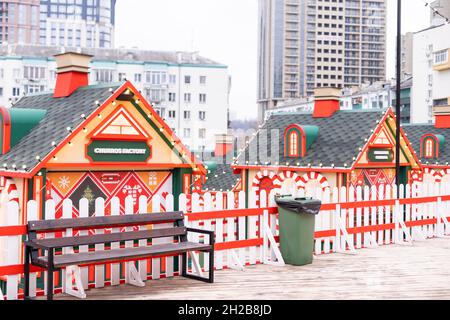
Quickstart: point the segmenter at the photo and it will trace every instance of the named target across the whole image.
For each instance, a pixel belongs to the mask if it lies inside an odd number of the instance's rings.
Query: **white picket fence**
[[[323,202],[322,209],[316,219],[315,246],[313,250],[316,255],[339,252],[354,252],[358,249],[369,248],[396,243],[409,243],[433,237],[443,237],[450,232],[450,184],[399,185],[402,196],[396,200],[397,186],[382,186],[378,188],[318,189],[306,192]],[[273,190],[268,198],[263,191],[259,196],[249,193],[247,207],[245,194],[224,193],[193,195],[190,202],[184,194],[177,199],[180,211],[186,212],[189,206],[192,210],[186,216],[186,224],[191,227],[213,230],[216,237],[216,251],[214,264],[216,269],[231,268],[242,270],[248,265],[260,263],[284,265],[277,243],[279,235],[278,216],[273,197],[279,190]],[[10,228],[20,226],[18,204],[12,201],[8,206],[7,226],[0,227],[0,239],[3,234],[3,258],[0,263],[0,275],[3,279],[0,289],[0,300],[5,295],[8,300],[22,298],[23,249],[21,243],[24,232],[12,233]],[[127,269],[132,266],[123,262],[81,268],[79,281],[83,289],[96,288],[129,282]],[[135,265],[141,281],[179,275],[177,257],[140,260]],[[109,211],[111,215],[135,214],[133,198],[128,197],[122,213],[119,198],[112,199],[106,211],[104,199],[95,199],[95,216],[102,216]],[[72,284],[77,281],[72,269],[66,269],[56,279],[56,293],[61,292],[82,296],[82,292],[77,292]],[[208,270],[208,254],[196,253],[190,259],[191,271],[202,273]],[[35,272],[31,279],[31,296],[45,293],[45,272]],[[36,201],[30,201],[27,205],[27,221],[37,220],[38,210]],[[55,202],[48,200],[45,207],[45,219],[55,219]],[[79,206],[79,217],[87,217],[89,213],[89,200],[81,199]],[[63,202],[63,217],[72,218],[73,213],[71,200]],[[141,196],[138,200],[138,213],[147,213],[147,199]],[[171,194],[164,199],[166,211],[173,211],[175,198]],[[109,250],[103,244],[90,248],[81,245],[79,252]],[[162,199],[156,196],[152,198],[152,212],[160,212]],[[191,233],[189,241],[206,241],[207,237]],[[154,239],[153,244],[164,243],[173,239]],[[122,230],[97,230],[96,232],[119,232]],[[147,246],[146,241],[139,241],[138,246]],[[111,248],[118,248],[120,243],[112,243]],[[260,208],[256,206],[256,199],[260,199]],[[132,246],[133,242],[127,242],[124,246]],[[89,231],[80,231],[81,236]],[[297,196],[305,196],[300,191]]]
[[[450,215],[450,183],[428,184],[399,185],[401,198],[397,199],[397,186],[383,185],[377,187],[352,188],[354,187],[329,190],[315,189],[314,197],[322,200],[322,209],[316,220],[316,238],[314,251],[316,255],[333,252],[352,251],[363,248],[373,248],[383,245],[416,241],[422,241],[428,238],[443,237],[450,233],[449,219]]]

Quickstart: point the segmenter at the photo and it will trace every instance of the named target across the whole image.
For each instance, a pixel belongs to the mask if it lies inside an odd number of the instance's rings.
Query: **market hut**
[[[6,200],[18,202],[22,221],[26,221],[26,202],[33,199],[42,205],[39,217],[43,218],[45,199],[52,198],[56,203],[56,217],[61,217],[61,206],[64,199],[72,199],[74,207],[74,215],[77,215],[79,200],[84,197],[90,200],[92,215],[94,200],[98,197],[105,198],[106,208],[113,197],[123,199],[130,195],[136,200],[143,195],[148,197],[150,210],[152,196],[157,195],[163,196],[170,194],[191,193],[193,181],[206,174],[204,166],[193,156],[135,87],[128,81],[118,84],[88,85],[90,56],[72,52],[56,56],[58,69],[55,92],[24,96],[10,109],[0,108],[0,131],[2,147],[0,177],[2,216]]]
[[[272,189],[280,189],[282,193],[301,192],[307,193],[317,188],[326,189],[336,187],[354,187],[366,185],[375,186],[395,183],[395,152],[396,130],[395,115],[391,109],[381,110],[340,111],[339,95],[341,90],[333,88],[318,88],[315,93],[316,100],[313,112],[275,113],[265,123],[233,163],[234,172],[240,174],[244,190],[257,193],[257,200],[261,191],[265,190],[268,195]],[[421,169],[421,164],[405,133],[401,130],[400,144],[401,156],[401,183],[408,183],[408,172]]]

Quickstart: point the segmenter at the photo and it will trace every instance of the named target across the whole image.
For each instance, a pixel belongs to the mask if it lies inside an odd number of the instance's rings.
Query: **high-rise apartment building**
[[[40,13],[40,45],[46,45],[71,46],[91,48],[110,48],[114,47],[114,38],[115,10],[116,0],[41,0]]]
[[[402,35],[402,47],[401,68],[402,80],[406,78],[408,78],[412,76],[413,68],[413,41],[414,33],[410,32],[406,33],[407,34]]]
[[[81,47],[90,48],[114,48],[115,0],[12,0],[10,1],[0,1],[0,44],[28,44],[37,45]]]
[[[440,110],[445,111],[450,107],[450,94],[449,90],[450,82],[450,24],[443,24],[438,26],[434,26],[414,33],[413,46],[413,69],[414,73],[413,78],[411,119],[411,123],[432,123],[435,119],[436,111],[439,116]]]
[[[280,102],[312,95],[315,87],[348,87],[385,80],[386,30],[386,0],[259,0],[258,100],[259,108],[259,120],[261,121],[266,110],[276,107]]]
[[[7,43],[19,43],[38,44],[39,38],[39,12],[40,0],[12,0],[10,1],[0,1],[0,44]]]

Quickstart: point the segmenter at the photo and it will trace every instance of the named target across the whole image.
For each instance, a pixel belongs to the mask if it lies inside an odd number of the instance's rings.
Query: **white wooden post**
[[[146,281],[147,279],[147,260],[139,260],[138,263],[138,268],[140,277],[142,281]],[[148,200],[149,199],[145,196],[140,196],[138,201],[138,213],[141,214],[146,214],[148,210],[147,206]],[[142,239],[138,241],[139,247],[147,247],[147,239]],[[139,226],[139,231],[143,231],[147,230],[147,226]]]
[[[105,266],[103,265],[96,265],[95,268],[95,288],[103,288],[105,283]],[[104,211],[104,203],[105,203],[103,198],[97,198],[95,201],[95,217],[103,217],[105,212]],[[96,244],[95,247],[95,251],[104,251],[104,244]],[[96,234],[104,234],[104,230],[98,229],[96,229]]]
[[[244,266],[237,253],[236,249],[229,249],[227,255],[228,267],[238,270],[242,271],[244,270]],[[235,217],[227,218],[227,242],[232,242],[236,240],[235,231]],[[231,211],[234,207],[234,192],[227,192],[227,207]]]
[[[350,209],[346,212],[348,212],[348,227],[350,228],[354,228],[355,224],[355,209]],[[354,187],[352,185],[348,190],[348,202],[350,203],[354,203],[355,199],[355,193],[356,191]],[[356,235],[354,234],[348,236],[350,238],[353,245],[356,245]]]
[[[343,233],[348,231],[347,230],[347,213],[348,213],[346,209],[341,209],[339,218],[340,220],[340,224],[343,225],[345,230],[342,230]],[[340,203],[343,204],[347,202],[347,188],[342,186],[339,190],[340,194]],[[347,248],[346,243],[347,239],[345,237],[341,237],[341,242],[340,247],[343,252],[345,252]]]
[[[85,218],[89,217],[89,202],[90,201],[85,198],[81,199],[80,198],[79,207],[79,217],[81,218]],[[81,279],[82,285],[85,290],[87,290],[89,285],[89,268],[87,267],[83,267],[81,268],[80,269]],[[89,251],[89,246],[87,245],[81,245],[83,246],[79,246],[79,252],[81,253],[85,253]],[[86,236],[89,234],[89,230],[83,230],[79,232],[80,237],[81,236]]]
[[[342,252],[341,241],[341,235],[340,220],[341,210],[340,205],[337,205],[336,208],[334,216],[335,220],[334,221],[336,235],[335,237],[335,241],[334,246],[333,244],[334,250],[333,251],[337,253],[338,252]]]
[[[67,294],[85,300],[86,296],[81,279],[81,269],[77,266],[69,266],[62,272],[62,282],[63,292]],[[63,203],[63,211],[62,215],[63,219],[73,219],[72,209],[73,211],[73,204],[70,199],[66,199]],[[71,227],[65,230],[63,237],[73,237],[73,231]],[[73,254],[74,252],[73,247],[63,248],[63,254]],[[75,284],[72,283],[74,279]]]
[[[423,204],[413,204],[412,207],[412,221],[417,221],[422,219]],[[412,228],[412,232],[413,240],[416,241],[425,241],[426,239],[422,231],[422,227],[418,226],[420,227],[414,227]],[[423,183],[414,183],[412,189],[411,196],[416,198],[419,197],[423,196]]]
[[[32,221],[36,221],[39,219],[38,216],[38,211],[37,202],[34,200],[30,200],[27,204],[27,220],[28,222]],[[29,296],[32,297],[36,297],[37,278],[36,273],[30,273],[29,283],[30,287]],[[46,208],[48,208],[49,202],[51,201],[47,201]],[[51,202],[53,205],[53,211],[54,209],[54,203],[52,200]]]
[[[223,243],[224,241],[223,219],[216,219],[215,221],[216,243]],[[224,264],[223,260],[224,256],[223,255],[223,251],[218,251],[216,252],[215,253],[215,266],[216,270],[220,270],[223,269]],[[222,211],[223,209],[223,194],[221,193],[217,193],[216,196],[215,210],[218,211]]]
[[[394,210],[396,233],[396,239],[395,243],[398,244],[404,244],[403,238],[403,234],[405,234],[409,243],[412,243],[412,239],[404,222],[403,215],[403,211],[401,210],[401,206],[399,200],[396,200],[395,203],[395,212]]]
[[[401,198],[410,199],[411,197],[411,186],[408,184],[407,184],[403,186],[404,192],[401,192]],[[406,220],[404,221],[408,222],[412,221],[411,210],[411,205],[407,204],[405,206],[404,204],[405,218]],[[408,228],[408,231],[411,235],[412,237],[412,228]]]
[[[7,265],[18,265],[20,262],[20,236],[8,236],[7,239],[7,248],[6,261]],[[18,300],[18,289],[19,275],[8,275],[7,277],[6,294],[7,300]],[[9,202],[7,205],[7,209],[6,226],[15,226],[19,225],[19,207],[17,202]]]
[[[257,237],[256,225],[258,217],[254,216],[250,216],[252,217],[248,217],[248,222],[247,239],[253,239]],[[249,264],[251,265],[255,265],[256,263],[256,247],[253,246],[249,248]],[[256,208],[256,193],[252,191],[253,192],[249,192],[249,208]]]
[[[166,257],[166,267],[165,271],[166,277],[173,277],[174,273],[174,259],[171,255],[171,257]],[[166,212],[173,212],[174,210],[174,197],[172,194],[168,194],[166,198]],[[168,237],[170,238],[164,238],[163,240],[167,243],[172,243],[174,239],[173,237]],[[168,227],[172,227],[174,225],[172,224],[167,224]],[[141,276],[142,274],[142,269],[141,271]]]
[[[264,242],[263,251],[262,262],[265,264],[277,266],[285,266],[285,263],[278,245],[275,240],[273,233],[268,224],[269,218],[268,210],[264,210],[263,217],[260,227],[262,231],[263,241]],[[275,255],[275,259],[271,258]]]
[[[187,211],[187,199],[185,194],[180,194],[178,198],[178,205],[179,211],[181,211],[185,213],[186,215]],[[178,273],[181,274],[181,270],[183,263],[188,263],[184,261],[182,255],[179,255],[178,258],[179,263],[178,264]],[[185,221],[187,221],[186,216],[185,214]],[[189,225],[185,224],[186,227]]]
[[[436,213],[437,219],[437,237],[443,238],[446,237],[445,230],[449,230],[450,228],[450,224],[446,217],[444,212],[445,208],[445,204],[443,204],[442,199],[441,197],[438,197],[437,202],[437,209]]]
[[[380,206],[377,208],[378,214],[378,225],[380,225],[384,224],[384,206]],[[380,185],[378,189],[378,199],[380,200],[384,200],[385,193],[385,189],[384,185]],[[383,245],[384,243],[384,233],[381,229],[378,233],[378,243],[379,245]]]
[[[111,285],[114,286],[120,285],[120,263],[112,263],[111,266]],[[111,208],[111,216],[119,216],[120,214],[120,199],[117,197],[113,197],[111,200],[110,204]],[[111,243],[111,250],[115,250],[120,249],[120,242],[115,242]],[[112,228],[112,233],[120,233],[120,228]]]
[[[143,282],[137,269],[134,261],[125,262],[125,282],[128,284],[139,287],[144,287],[145,283]],[[127,196],[125,200],[125,215],[134,215],[134,200],[132,196]],[[131,248],[135,245],[132,240],[125,242],[125,248]],[[133,227],[127,227],[125,232],[133,232]]]
[[[384,209],[385,209],[385,222],[386,224],[390,224],[391,222],[391,206],[387,205]],[[385,194],[385,198],[386,200],[390,200],[392,197],[392,189],[390,184],[386,185]],[[387,229],[386,231],[385,229],[385,243],[387,244],[391,244],[391,230]]]
[[[208,192],[204,194],[204,205],[203,207],[205,212],[212,212],[213,202],[211,193]],[[209,254],[204,254],[204,270],[207,271],[209,270],[209,263],[210,259]],[[212,229],[211,219],[206,219],[205,221],[204,219],[204,224],[203,229],[211,231]],[[205,244],[209,244],[209,237],[204,237],[204,242]]]
[[[239,217],[238,220],[238,239],[241,240],[245,240],[246,238],[246,229],[247,225],[245,217]],[[242,191],[238,193],[238,208],[241,209],[245,209],[246,204],[245,203],[245,193],[246,192]],[[245,267],[247,252],[247,248],[240,248],[239,250],[240,262],[241,260],[243,264]]]
[[[378,207],[375,206],[371,207],[371,212],[370,225],[375,226],[377,225],[377,208]],[[377,190],[376,186],[372,186],[371,189],[371,201],[378,200],[377,194]],[[377,232],[375,231],[373,231],[369,234],[371,234],[371,238],[373,242],[378,243],[376,239],[377,239]]]
[[[189,254],[191,258],[193,267],[195,273],[201,277],[203,277],[203,274],[199,259],[199,254],[191,251]],[[200,204],[200,197],[198,193],[194,193],[193,195],[192,193],[192,211],[195,212],[200,212],[202,211],[202,207]],[[188,236],[188,240],[197,243],[199,242],[199,234],[197,233],[189,233]],[[188,225],[193,228],[198,228],[200,222],[196,221],[189,222],[187,217],[185,217],[185,222],[188,227]]]
[[[46,202],[46,207],[45,220],[55,220],[55,205],[53,201],[51,200],[50,200]],[[48,274],[46,271],[44,274],[44,291],[46,295],[48,294],[47,289],[47,280]],[[54,233],[46,233],[45,235],[46,239],[51,239],[55,237]]]
[[[152,261],[152,278],[153,280],[158,279],[160,278],[161,270],[161,259],[159,258],[154,258],[150,261]],[[160,198],[158,195],[154,195],[152,199],[152,212],[155,213],[159,213],[161,210],[161,205]],[[152,239],[152,245],[155,245],[160,244],[160,239]],[[154,229],[158,229],[160,227],[156,225],[153,226]]]
[[[326,211],[319,213],[319,218],[321,218],[323,231],[324,230],[330,230],[332,227],[332,218],[334,215],[333,211]],[[331,249],[330,237],[326,237],[323,241],[323,249],[324,253],[329,253]],[[330,203],[331,199],[331,189],[327,188],[324,193],[323,198],[323,202],[326,203]]]
[[[357,227],[361,227],[362,225],[362,210],[361,208],[357,208],[356,211],[356,225]],[[359,249],[363,248],[362,247],[362,233],[358,232],[356,236],[356,247]],[[358,186],[356,189],[356,200],[357,202],[361,202],[362,200],[362,190],[361,186]]]

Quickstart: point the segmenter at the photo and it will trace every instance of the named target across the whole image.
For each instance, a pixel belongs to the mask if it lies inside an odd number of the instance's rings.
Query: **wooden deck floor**
[[[156,299],[178,299],[182,300],[199,299],[242,299],[246,300],[255,299],[389,299],[450,299],[450,239],[434,239],[423,242],[416,242],[411,246],[390,246],[373,249],[359,250],[356,255],[334,254],[316,257],[312,265],[301,267],[276,267],[261,265],[246,268],[244,272],[225,270],[216,272],[216,283],[211,285],[179,277],[148,282],[144,289],[126,285],[87,291],[88,299]],[[59,294],[56,299],[71,299]]]

